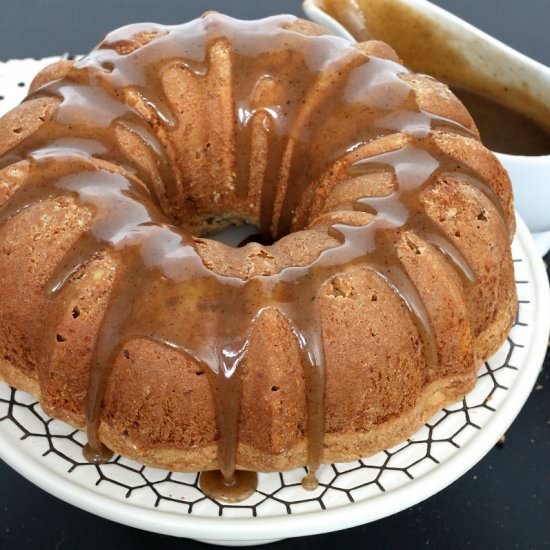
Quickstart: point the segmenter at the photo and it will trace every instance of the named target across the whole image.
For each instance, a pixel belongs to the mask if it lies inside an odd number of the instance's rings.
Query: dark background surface
[[[493,450],[472,470],[445,490],[422,503],[398,514],[371,524],[335,533],[299,539],[291,539],[274,544],[271,548],[292,549],[319,548],[459,548],[550,548],[550,354],[531,397],[508,433],[504,447]],[[199,15],[207,9],[216,9],[237,17],[254,18],[282,12],[301,14],[300,1],[178,0],[0,0],[0,59],[49,56],[64,53],[83,53],[89,50],[101,36],[116,26],[142,20],[170,23],[182,22]],[[14,549],[179,548],[205,548],[203,544],[148,533],[106,521],[64,503],[38,489],[0,462],[0,549]],[[550,65],[550,2],[546,0],[502,0],[494,1],[464,0],[440,0],[436,2],[525,53]]]

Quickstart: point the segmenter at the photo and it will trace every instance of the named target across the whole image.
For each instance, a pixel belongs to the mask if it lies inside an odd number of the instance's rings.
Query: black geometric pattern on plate
[[[528,325],[521,311],[531,303],[522,297],[522,287],[529,286],[528,281],[517,280],[519,307],[514,326],[506,342],[495,356],[479,370],[477,387],[461,401],[444,409],[431,418],[421,430],[399,445],[370,457],[349,463],[325,465],[319,471],[319,487],[313,492],[304,491],[300,484],[305,470],[301,469],[283,473],[261,474],[258,491],[244,503],[221,504],[204,495],[198,485],[198,474],[170,472],[147,467],[117,456],[104,465],[92,465],[83,458],[82,449],[86,442],[86,435],[62,422],[48,417],[34,399],[26,393],[4,386],[5,391],[0,391],[0,426],[10,423],[10,428],[19,431],[21,440],[32,440],[45,460],[52,460],[52,468],[74,478],[76,482],[119,499],[128,499],[144,506],[190,514],[231,517],[248,517],[292,514],[329,508],[367,499],[402,485],[430,470],[450,456],[481,428],[493,412],[515,378],[519,362],[517,355],[524,346],[519,342]],[[516,261],[516,271],[522,259]]]

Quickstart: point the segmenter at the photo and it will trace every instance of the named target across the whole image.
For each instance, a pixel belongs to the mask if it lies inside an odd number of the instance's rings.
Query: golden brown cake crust
[[[516,302],[510,244],[515,229],[510,181],[496,158],[480,143],[471,116],[445,85],[405,71],[390,46],[372,41],[354,47],[325,39],[327,57],[337,52],[338,69],[311,71],[307,85],[296,78],[307,73],[302,56],[325,32],[314,24],[292,18],[266,22],[266,33],[290,32],[300,46],[266,52],[274,78],[256,78],[253,86],[242,76],[266,69],[254,58],[239,57],[243,44],[236,38],[215,39],[205,48],[208,72],[179,62],[156,69],[154,97],[146,102],[141,87],[116,85],[109,78],[96,89],[82,82],[84,70],[67,61],[48,67],[33,82],[34,95],[0,120],[0,349],[0,379],[37,397],[48,414],[90,431],[90,392],[102,330],[123,284],[142,269],[127,270],[134,256],[121,254],[112,241],[102,240],[52,294],[51,281],[96,228],[104,205],[75,192],[54,193],[52,182],[74,177],[73,160],[60,162],[51,149],[86,156],[84,173],[91,186],[97,173],[114,187],[123,181],[136,196],[146,190],[155,199],[144,203],[195,234],[188,244],[213,279],[232,278],[248,288],[247,300],[256,305],[253,282],[317,264],[319,258],[342,245],[342,236],[334,227],[363,230],[376,224],[372,203],[357,207],[363,198],[382,198],[398,194],[410,157],[440,163],[414,197],[423,221],[400,226],[392,235],[388,251],[364,261],[343,262],[315,284],[315,310],[323,366],[322,393],[313,400],[322,407],[322,447],[317,458],[324,462],[353,460],[399,443],[442,407],[459,399],[474,386],[476,368],[500,347],[515,318]],[[111,363],[100,398],[97,435],[110,449],[149,465],[187,471],[219,468],[220,408],[211,371],[205,362],[142,333],[124,341]],[[246,323],[246,352],[239,356],[239,403],[235,457],[237,468],[263,471],[284,470],[312,463],[311,380],[296,326],[313,341],[313,323],[302,328],[305,313],[288,314],[286,290],[257,310],[253,323]],[[169,294],[155,278],[162,327],[187,327],[196,342],[212,342],[226,330],[208,328],[228,300],[221,294],[202,300],[200,276]],[[142,26],[111,34],[92,54],[115,51],[121,63],[132,55],[150,51],[170,35],[169,28]],[[278,238],[271,246],[254,243],[234,249],[203,237],[209,232],[242,221],[256,223]],[[372,82],[359,70],[372,65],[390,76],[384,93],[373,85],[360,110],[341,100],[344,82]],[[266,106],[285,106],[291,119],[283,146],[273,138],[275,122]],[[83,87],[83,104],[97,107],[98,123],[79,126],[82,114],[62,86],[74,91]],[[238,94],[246,85],[251,116],[242,135],[235,113]],[[202,18],[213,28],[239,28],[240,23],[215,14]],[[135,310],[145,317],[157,312],[141,294]],[[120,113],[102,128],[102,108]],[[394,271],[386,273],[376,262],[390,258]],[[101,69],[119,77],[107,60]],[[279,180],[269,179],[274,165],[281,173]],[[389,120],[397,112],[413,118]],[[237,153],[246,147],[245,167]],[[399,108],[384,105],[398,99]]]
[[[350,430],[327,434],[324,445],[323,463],[328,463],[354,460],[372,455],[382,449],[386,449],[398,444],[422,427],[431,416],[447,405],[461,399],[463,395],[472,389],[475,383],[475,377],[467,382],[462,376],[455,378],[449,377],[444,380],[435,381],[424,387],[413,408],[405,414],[389,419],[378,425],[375,430],[363,431]],[[177,471],[200,471],[218,468],[216,443],[212,442],[185,450],[179,448],[158,446],[139,446],[136,441],[106,422],[102,427],[102,440],[112,449],[124,456],[150,466]],[[244,443],[239,446],[237,465],[238,469],[261,471],[284,471],[303,466],[307,461],[306,439],[302,437],[280,452],[275,453],[260,449],[253,445]],[[5,362],[0,362],[0,371],[5,382],[28,392],[40,400],[40,391],[35,381],[25,376]],[[85,421],[61,411],[50,412],[79,429],[85,429]]]

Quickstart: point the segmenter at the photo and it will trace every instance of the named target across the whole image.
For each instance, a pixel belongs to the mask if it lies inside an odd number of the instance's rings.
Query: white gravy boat
[[[530,117],[545,127],[550,127],[550,68],[524,55],[447,11],[425,0],[383,0],[388,5],[399,5],[406,17],[414,18],[413,23],[426,23],[445,40],[447,46],[454,47],[476,78],[465,82],[458,80],[451,65],[435,72],[422,67],[417,59],[413,70],[428,73],[482,94],[495,96],[504,91],[518,92],[496,98],[509,107]],[[533,234],[539,252],[543,255],[550,250],[550,155],[540,156],[523,156],[497,153],[498,157],[509,173],[513,185],[516,208]],[[303,10],[309,18],[335,34],[355,41],[351,33],[338,21],[325,11],[323,0],[304,0]],[[407,53],[396,48],[401,58],[408,64]],[[352,10],[360,10],[355,0],[348,0]],[[365,23],[368,30],[368,15]]]

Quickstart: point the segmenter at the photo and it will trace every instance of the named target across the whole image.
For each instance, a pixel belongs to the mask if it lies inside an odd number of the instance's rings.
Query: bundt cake
[[[313,486],[319,463],[357,459],[401,442],[442,407],[460,398],[474,386],[476,368],[500,346],[515,317],[516,303],[510,248],[514,219],[509,177],[494,156],[481,144],[472,117],[443,83],[403,68],[390,46],[376,41],[357,44],[329,35],[312,23],[286,15],[245,22],[212,12],[178,27],[139,23],[113,31],[84,59],[59,62],[38,73],[24,102],[0,120],[0,376],[5,382],[36,395],[47,414],[88,430],[87,458],[97,462],[108,460],[112,450],[146,464],[181,471],[221,471],[203,480],[206,489],[219,496],[212,483],[235,487],[235,471],[278,471],[307,466],[306,486]],[[261,227],[261,238],[236,249],[204,236],[243,221]]]

